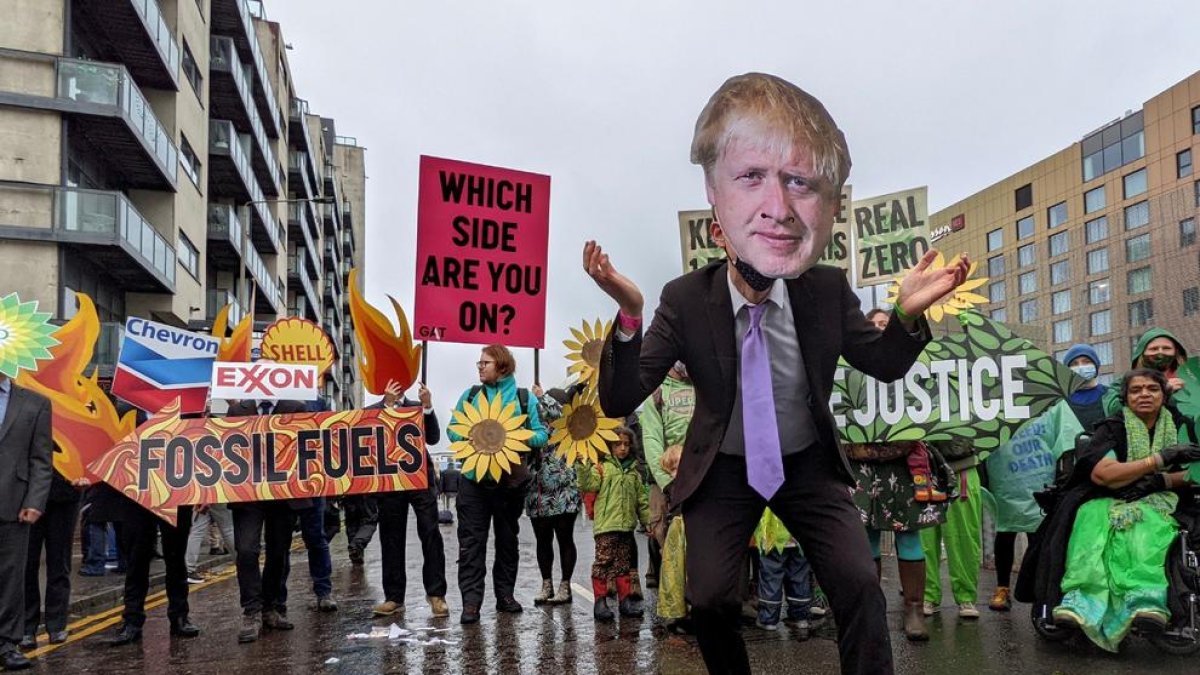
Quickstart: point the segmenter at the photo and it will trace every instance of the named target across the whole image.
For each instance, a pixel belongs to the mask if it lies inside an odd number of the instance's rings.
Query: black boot
[[[142,636],[142,628],[125,623],[118,631],[115,636],[108,641],[108,645],[114,647],[127,645],[141,640]]]
[[[614,620],[614,615],[612,611],[608,606],[606,597],[602,596],[596,598],[594,608],[594,618],[596,621],[607,622]]]
[[[619,612],[622,617],[642,617],[644,613],[643,609],[638,602],[634,600],[630,595],[619,602]]]
[[[197,637],[200,633],[200,629],[189,621],[188,616],[184,616],[177,619],[172,619],[170,623],[170,635],[185,638],[192,638]]]

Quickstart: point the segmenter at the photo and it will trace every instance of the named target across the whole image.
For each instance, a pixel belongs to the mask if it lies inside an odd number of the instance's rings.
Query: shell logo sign
[[[334,347],[326,333],[316,324],[311,321],[295,317],[280,319],[268,326],[263,335],[261,346],[262,359],[284,364],[311,365],[317,368],[319,377],[325,373],[334,362]]]

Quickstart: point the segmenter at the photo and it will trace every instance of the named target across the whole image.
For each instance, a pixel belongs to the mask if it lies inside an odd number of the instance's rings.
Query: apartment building
[[[936,244],[941,250],[966,251],[981,264],[978,274],[990,277],[988,310],[994,318],[1032,331],[1034,341],[1059,356],[1076,341],[1093,344],[1102,359],[1101,375],[1106,381],[1128,369],[1134,343],[1150,326],[1164,327],[1179,336],[1185,345],[1200,351],[1200,251],[1195,227],[1200,216],[1200,176],[1192,167],[1200,152],[1200,70],[1136,108],[1090,132],[1066,148],[930,216],[933,229],[951,225],[953,230]]]
[[[111,376],[126,316],[140,316],[182,327],[206,329],[222,305],[231,304],[235,321],[252,309],[259,328],[281,316],[301,316],[321,323],[334,340],[339,359],[326,378],[324,395],[335,408],[362,403],[344,290],[347,269],[361,259],[364,214],[362,148],[339,151],[336,137],[326,146],[321,130],[334,123],[310,112],[294,84],[280,25],[268,20],[263,3],[252,0],[8,0],[0,27],[0,291],[16,291],[64,321],[75,313],[74,290],[85,291],[95,300],[103,328],[95,359],[102,377]],[[355,199],[344,198],[344,184],[355,186]],[[342,154],[358,161],[339,166]]]

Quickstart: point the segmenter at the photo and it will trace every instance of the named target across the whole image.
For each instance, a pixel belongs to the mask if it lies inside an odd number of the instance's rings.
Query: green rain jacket
[[[661,466],[661,458],[667,447],[683,444],[693,414],[695,398],[694,389],[690,383],[668,377],[663,382],[659,390],[643,404],[640,418],[643,446],[646,462],[657,485],[664,489],[673,480]]]
[[[579,490],[583,492],[598,492],[594,507],[594,519],[593,530],[595,535],[613,532],[633,532],[639,522],[645,527],[649,526],[650,516],[648,494],[632,455],[623,462],[610,455],[606,455],[598,467],[587,463],[580,463],[576,468]]]

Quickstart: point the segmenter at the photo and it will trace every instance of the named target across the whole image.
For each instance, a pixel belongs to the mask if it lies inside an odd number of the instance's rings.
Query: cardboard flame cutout
[[[388,295],[398,319],[399,332],[394,331],[391,323],[384,314],[366,302],[358,290],[357,269],[351,269],[348,281],[350,296],[350,306],[356,340],[360,350],[358,364],[366,390],[373,394],[382,395],[389,381],[394,379],[406,390],[416,381],[419,370],[422,348],[413,346],[412,335],[406,315],[394,298]]]
[[[86,467],[136,428],[136,412],[131,410],[121,417],[100,385],[95,370],[89,378],[82,373],[91,360],[101,326],[93,301],[84,293],[76,293],[78,310],[75,316],[53,334],[60,344],[50,348],[53,360],[42,362],[38,372],[22,372],[16,383],[48,397],[52,404],[52,435],[56,446],[53,460],[55,469],[64,477],[71,481],[89,476]]]
[[[253,312],[249,313],[237,324],[230,337],[226,337],[227,322],[230,305],[226,305],[218,313],[214,321],[211,334],[221,342],[216,360],[224,362],[250,362],[253,343]]]

